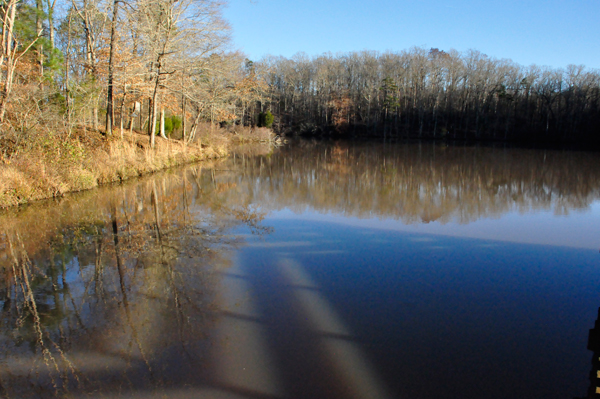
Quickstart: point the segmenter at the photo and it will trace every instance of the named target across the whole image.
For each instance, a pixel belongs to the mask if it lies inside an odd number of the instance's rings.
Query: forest
[[[69,136],[78,129],[88,129],[111,136],[115,130],[144,132],[154,146],[154,133],[192,142],[201,124],[228,126],[272,125],[281,133],[330,134],[352,137],[357,136],[577,143],[600,143],[597,127],[600,121],[600,72],[577,65],[555,68],[533,65],[525,67],[506,59],[498,59],[473,50],[463,52],[415,47],[402,51],[380,53],[367,51],[311,56],[299,53],[290,59],[271,55],[254,62],[232,47],[229,24],[222,18],[223,3],[217,0],[15,0],[8,0],[0,5],[3,22],[0,67],[0,159],[4,160],[40,136]]]
[[[225,4],[218,0],[6,0],[0,4],[0,16],[3,20],[0,65],[0,208],[86,189],[181,164],[226,155],[228,143],[234,139],[273,140],[273,132],[319,136],[518,142],[542,145],[593,147],[600,145],[600,72],[576,65],[554,68],[533,65],[525,67],[506,59],[497,59],[473,50],[463,52],[416,47],[402,51],[380,53],[368,51],[312,56],[300,53],[290,59],[269,55],[253,62],[231,45],[230,27],[221,15]]]
[[[463,52],[415,47],[406,51],[381,53],[369,51],[322,55],[313,57],[300,53],[289,59],[281,57],[267,57],[261,62],[272,96],[271,108],[277,116],[277,126],[283,130],[299,131],[311,135],[370,136],[408,138],[452,139],[570,143],[600,143],[599,129],[600,117],[600,71],[587,69],[580,65],[569,65],[565,68],[553,68],[533,65],[525,67],[506,59],[497,59],[473,50]]]
[[[0,88],[0,116],[3,156],[7,157],[23,139],[31,139],[31,135],[60,132],[69,135],[75,128],[84,126],[103,131],[109,137],[117,127],[122,135],[124,129],[159,133],[164,137],[177,128],[187,141],[192,141],[200,122],[223,122],[235,120],[266,93],[253,71],[252,63],[245,60],[244,55],[231,49],[228,25],[221,14],[224,3],[210,0],[136,0],[125,2],[117,0],[8,0],[0,5],[0,13],[3,19]]]
[[[8,0],[0,5],[3,22],[0,67],[0,144],[3,161],[38,136],[61,135],[68,137],[74,130],[85,128],[111,136],[115,130],[144,132],[153,147],[156,133],[192,142],[200,125],[250,126],[272,124],[281,133],[330,134],[354,136],[579,143],[600,143],[597,127],[600,121],[600,72],[577,65],[555,68],[532,65],[525,67],[506,59],[497,59],[473,50],[463,52],[415,47],[408,50],[382,53],[367,51],[312,56],[300,52],[290,59],[269,55],[254,63],[232,47],[229,26],[222,16],[223,3],[217,0],[24,0]]]
[[[8,0],[0,4],[0,16],[3,20],[0,53],[0,208],[24,203],[37,199],[63,196],[65,192],[81,190],[182,164],[226,155],[229,142],[237,139],[268,140],[274,136],[269,129],[254,129],[272,124],[272,115],[260,113],[261,99],[267,96],[268,88],[255,72],[254,64],[231,46],[229,26],[222,16],[223,2],[210,0]],[[238,121],[246,121],[247,130]]]

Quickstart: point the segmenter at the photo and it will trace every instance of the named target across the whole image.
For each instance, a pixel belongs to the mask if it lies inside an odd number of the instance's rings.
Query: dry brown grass
[[[122,141],[119,136],[107,139],[98,132],[80,129],[69,137],[48,135],[28,145],[26,150],[14,152],[11,156],[0,160],[0,209],[46,198],[58,197],[68,192],[86,190],[102,184],[118,181],[172,167],[202,160],[220,157],[227,155],[227,140],[222,131],[199,135],[202,140],[187,146],[179,141],[167,140],[157,137],[155,149],[149,148],[148,136],[134,133],[130,136],[127,132]]]
[[[258,127],[238,126],[237,125],[228,128],[227,130],[233,134],[232,139],[239,142],[272,142],[276,136],[274,132],[270,129],[262,127]]]

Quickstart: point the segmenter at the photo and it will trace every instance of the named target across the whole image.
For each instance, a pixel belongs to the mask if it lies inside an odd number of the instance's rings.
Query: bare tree
[[[156,128],[159,93],[164,89],[169,90],[178,86],[179,80],[175,77],[185,71],[190,71],[194,65],[202,65],[204,60],[212,54],[222,49],[228,40],[228,27],[221,16],[222,3],[205,0],[142,0],[138,2],[137,26],[149,68],[147,75],[150,82],[152,82],[150,116],[148,125],[151,145],[153,147]]]
[[[415,47],[407,51],[379,53],[367,51],[337,55],[325,54],[311,58],[303,54],[296,55],[290,59],[270,57],[257,63],[259,69],[263,63],[270,69],[269,84],[274,101],[271,105],[280,122],[281,129],[301,130],[307,133],[334,131],[338,133],[409,137],[422,137],[460,139],[484,139],[565,141],[596,140],[597,125],[600,121],[600,87],[597,83],[600,76],[599,71],[587,70],[582,66],[569,66],[566,70],[520,66],[509,60],[499,60],[473,50],[462,53],[452,50],[427,49]],[[344,128],[340,129],[340,119],[344,121]]]
[[[0,75],[1,92],[0,93],[0,122],[4,121],[7,104],[9,103],[14,81],[14,77],[18,62],[29,50],[42,35],[41,29],[37,31],[37,35],[30,43],[23,43],[21,38],[16,35],[14,30],[17,11],[17,6],[20,0],[8,0],[0,5],[0,16],[2,19],[2,41],[0,51],[0,69],[6,68],[6,73]]]

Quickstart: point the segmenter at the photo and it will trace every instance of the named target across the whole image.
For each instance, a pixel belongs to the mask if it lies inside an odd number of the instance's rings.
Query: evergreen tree
[[[273,114],[269,111],[265,112],[267,113],[262,112],[259,114],[258,123],[258,127],[262,127],[271,128],[273,124],[274,120],[274,118]]]

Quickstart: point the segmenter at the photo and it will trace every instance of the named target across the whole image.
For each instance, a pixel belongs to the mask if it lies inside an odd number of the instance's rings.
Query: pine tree
[[[273,124],[274,121],[274,117],[270,111],[265,112],[267,113],[262,112],[259,114],[258,123],[258,127],[262,127],[271,128]]]

